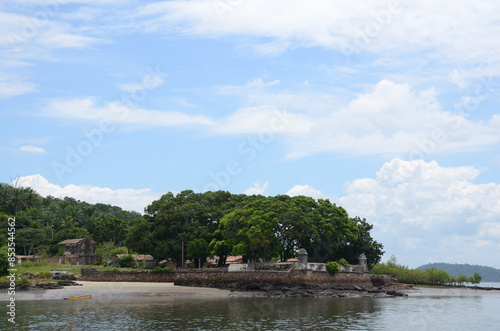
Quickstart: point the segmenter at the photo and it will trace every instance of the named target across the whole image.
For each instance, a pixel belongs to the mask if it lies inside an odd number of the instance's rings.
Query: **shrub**
[[[16,286],[23,285],[30,285],[31,283],[30,279],[27,276],[23,275],[19,278],[15,280]]]
[[[50,271],[41,271],[39,272],[34,274],[34,277],[37,278],[49,278],[50,276]]]
[[[120,267],[131,268],[135,267],[136,263],[136,262],[132,255],[126,255],[118,260],[118,265],[119,263]]]
[[[33,267],[33,262],[29,261],[24,261],[26,262],[22,262],[19,266],[23,268],[29,268]]]
[[[340,264],[338,262],[332,261],[327,263],[327,268],[328,272],[332,275],[334,275],[340,272]]]
[[[347,267],[351,265],[343,258],[342,258],[337,262],[342,266]]]
[[[40,262],[34,262],[33,265],[34,267],[47,266],[49,265],[48,262],[43,262],[44,261]]]

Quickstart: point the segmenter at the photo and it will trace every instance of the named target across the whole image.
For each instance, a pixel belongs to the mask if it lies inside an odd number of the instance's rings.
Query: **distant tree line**
[[[100,203],[94,204],[78,201],[69,197],[61,199],[50,196],[43,198],[31,188],[17,187],[0,182],[0,248],[7,244],[8,217],[16,217],[16,232],[15,237],[16,253],[20,255],[38,255],[43,257],[61,255],[64,247],[56,245],[61,241],[74,238],[90,237],[100,244],[112,242],[115,247],[123,245],[127,237],[129,228],[135,219],[142,217],[140,213],[125,211],[116,206],[112,206]]]
[[[483,266],[479,265],[461,264],[441,263],[431,263],[419,267],[416,269],[423,270],[432,268],[439,269],[446,271],[451,276],[457,277],[462,274],[468,277],[473,276],[476,272],[482,275],[482,281],[489,282],[500,282],[500,269],[496,269],[492,267]]]
[[[373,226],[364,219],[349,216],[345,209],[324,199],[315,199],[303,196],[291,197],[284,195],[269,197],[257,195],[232,194],[224,191],[198,193],[188,190],[175,194],[169,192],[146,207],[144,215],[101,203],[91,204],[70,198],[42,197],[32,189],[0,183],[0,246],[5,247],[7,243],[7,219],[16,216],[16,253],[23,255],[57,256],[63,254],[63,247],[56,244],[66,239],[88,237],[98,242],[98,252],[103,258],[118,252],[122,253],[126,251],[152,255],[157,259],[171,259],[179,265],[182,263],[182,252],[200,267],[207,257],[217,255],[221,266],[229,255],[241,255],[245,261],[261,261],[286,260],[294,256],[298,248],[305,248],[309,254],[309,260],[318,262],[335,261],[344,258],[350,263],[357,264],[359,254],[364,253],[370,266],[380,262],[384,247],[370,236]]]
[[[478,284],[482,281],[482,277],[478,272],[474,272],[470,277],[463,274],[459,274],[456,276],[451,275],[444,270],[436,268],[432,266],[423,270],[419,268],[417,269],[411,269],[406,266],[398,264],[395,256],[394,255],[385,263],[380,263],[376,265],[371,269],[371,273],[377,275],[390,275],[398,279],[399,282],[410,284],[443,285],[447,284],[458,285],[463,285],[466,283]]]

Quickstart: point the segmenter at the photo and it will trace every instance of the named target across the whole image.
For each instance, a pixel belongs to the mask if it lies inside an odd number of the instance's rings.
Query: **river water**
[[[353,330],[500,330],[500,291],[491,291],[486,295],[469,294],[465,296],[436,296],[421,294],[417,290],[414,295],[407,297],[385,298],[254,298],[248,297],[204,298],[182,297],[151,297],[75,300],[41,300],[16,302],[16,329],[45,330],[206,330],[316,330],[320,329]],[[0,329],[4,330],[13,327],[7,320],[7,309],[4,301],[2,303]]]

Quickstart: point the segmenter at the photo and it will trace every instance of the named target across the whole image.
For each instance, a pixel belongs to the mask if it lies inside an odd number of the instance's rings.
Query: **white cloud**
[[[94,37],[83,35],[78,32],[69,24],[55,21],[55,13],[41,11],[31,16],[4,12],[0,12],[0,45],[19,49],[20,50],[24,47],[28,47],[33,50],[44,51],[60,48],[86,48],[92,45],[104,41]],[[18,56],[33,58],[38,55],[20,52],[16,52]]]
[[[63,198],[67,196],[90,203],[101,203],[119,206],[124,209],[143,213],[145,207],[155,200],[160,198],[161,194],[154,192],[149,189],[113,189],[109,188],[84,185],[67,185],[63,187],[55,184],[51,183],[41,175],[37,175],[27,176],[19,178],[17,184],[23,187],[31,187],[41,195],[46,196],[50,195],[56,197]]]
[[[266,195],[266,192],[269,184],[268,182],[264,182],[263,184],[259,181],[257,181],[250,187],[246,189],[243,193],[243,194],[250,195]]]
[[[474,262],[489,265],[488,254],[484,247],[492,247],[500,242],[500,183],[475,184],[474,181],[480,173],[478,169],[469,166],[457,167],[440,167],[436,161],[426,162],[420,160],[408,161],[394,159],[383,165],[375,178],[359,178],[346,185],[346,195],[340,199],[340,204],[353,216],[365,217],[370,222],[375,224],[376,239],[385,244],[389,254],[402,255],[406,263],[421,264],[429,262],[424,260],[430,256],[436,256],[436,260],[448,258],[450,262]]]
[[[433,88],[425,90],[416,90],[408,84],[398,84],[384,79],[343,106],[337,101],[330,104],[324,102],[336,97],[326,94],[317,99],[305,92],[305,94],[297,93],[293,96],[283,97],[282,92],[268,93],[267,89],[277,81],[266,83],[259,80],[255,80],[242,87],[230,86],[219,88],[219,92],[234,95],[243,95],[245,91],[258,89],[255,95],[260,106],[242,107],[225,117],[217,119],[175,111],[150,110],[128,106],[121,102],[111,102],[103,106],[97,106],[93,98],[62,100],[54,100],[44,109],[47,116],[72,119],[103,120],[113,123],[135,127],[179,126],[193,125],[200,126],[213,134],[263,134],[266,141],[278,139],[288,147],[287,158],[291,159],[313,154],[327,152],[360,155],[372,155],[381,154],[394,156],[407,155],[409,159],[428,158],[437,153],[470,151],[478,147],[486,146],[500,142],[500,116],[495,115],[486,123],[474,122],[465,118],[466,114],[459,114],[444,110],[436,99],[436,92]],[[308,110],[302,110],[296,106],[300,103]]]
[[[277,107],[273,106],[261,106],[259,107],[249,107],[241,108],[227,117],[220,120],[217,124],[213,126],[213,130],[218,133],[234,134],[253,133],[264,133],[272,137],[276,134],[283,133],[307,133],[310,129],[312,122],[307,118],[300,114],[284,111]]]
[[[339,152],[349,154],[386,154],[393,155],[410,154],[414,158],[430,157],[434,153],[469,150],[475,146],[483,146],[499,142],[500,134],[492,124],[486,125],[467,120],[461,115],[442,110],[435,97],[435,89],[416,91],[408,84],[397,84],[384,79],[369,90],[350,102],[348,106],[338,109],[331,109],[330,114],[312,115],[307,118],[309,124],[309,134],[289,137],[288,142],[290,150],[289,158],[322,152]]]
[[[20,150],[24,152],[37,153],[44,153],[46,152],[44,148],[38,147],[31,145],[20,146]]]
[[[336,1],[322,0],[307,2],[296,0],[278,0],[271,3],[263,0],[253,0],[232,2],[195,0],[197,1],[165,1],[143,6],[134,13],[134,19],[142,19],[141,27],[147,31],[175,32],[212,38],[230,35],[241,35],[266,38],[265,42],[257,41],[256,49],[265,54],[275,54],[289,47],[303,46],[308,47],[318,46],[344,52],[348,56],[362,52],[381,54],[396,61],[389,61],[392,66],[402,63],[400,59],[404,58],[407,66],[409,56],[418,61],[425,63],[436,61],[455,67],[463,65],[463,71],[469,70],[467,64],[473,65],[476,72],[500,74],[500,62],[496,54],[500,46],[499,38],[500,28],[496,13],[500,10],[498,3],[485,0],[480,0],[473,3],[448,0],[437,2],[430,0],[416,1],[356,1],[340,0]],[[442,16],[443,11],[447,13],[446,18]]]
[[[325,197],[323,193],[319,190],[311,186],[307,185],[295,185],[294,187],[287,192],[286,191],[286,195],[293,197],[296,196],[304,196],[311,197],[315,199],[324,199]]]
[[[119,88],[123,91],[130,93],[152,89],[159,87],[165,84],[165,80],[162,76],[148,74],[141,83],[133,82],[135,83],[127,83],[119,84]]]
[[[467,85],[465,82],[463,77],[459,70],[455,69],[454,69],[450,75],[450,81],[455,84],[460,88],[462,89],[466,87]]]
[[[21,80],[13,81],[2,81],[0,76],[0,98],[10,97],[17,96],[29,93],[32,93],[37,91],[33,83],[25,82]]]
[[[46,116],[70,119],[98,121],[102,120],[111,123],[142,127],[155,127],[168,126],[191,125],[210,125],[214,122],[202,115],[192,116],[180,112],[170,111],[148,110],[140,108],[131,107],[121,102],[111,102],[101,107],[95,104],[93,98],[85,98],[83,99],[55,100],[49,103],[44,112]]]

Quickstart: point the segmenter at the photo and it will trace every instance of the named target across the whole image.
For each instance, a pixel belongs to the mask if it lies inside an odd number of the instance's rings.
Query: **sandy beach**
[[[63,299],[67,297],[88,295],[92,295],[92,298],[103,299],[131,297],[157,297],[161,296],[180,297],[219,297],[242,296],[249,296],[244,293],[210,288],[175,286],[173,283],[155,282],[148,283],[144,282],[105,282],[83,281],[76,281],[83,286],[68,286],[60,289],[22,291],[16,291],[15,297],[16,301],[21,300],[42,300]],[[8,301],[9,297],[6,290],[0,294],[0,301]]]

